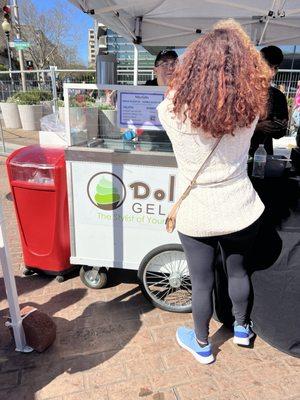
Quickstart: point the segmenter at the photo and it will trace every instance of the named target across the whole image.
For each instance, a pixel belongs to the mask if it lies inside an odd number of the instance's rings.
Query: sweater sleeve
[[[172,119],[171,118],[171,104],[172,104],[169,96],[167,96],[157,107],[158,116],[161,124],[166,131],[170,127]]]

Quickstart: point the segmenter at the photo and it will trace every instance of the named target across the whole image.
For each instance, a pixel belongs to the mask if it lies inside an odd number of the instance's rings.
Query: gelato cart
[[[108,269],[113,268],[137,270],[143,292],[154,305],[169,311],[186,312],[191,310],[191,284],[186,262],[177,233],[170,234],[164,229],[165,218],[176,198],[176,164],[171,145],[159,122],[155,108],[163,99],[164,88],[152,87],[139,87],[116,85],[66,84],[64,91],[68,147],[65,151],[67,170],[71,239],[71,264],[81,265],[80,277],[86,285],[92,288],[100,288],[106,285]],[[77,120],[71,105],[81,101],[84,110],[87,93],[94,98],[94,111],[97,115],[98,125],[93,127],[93,138],[84,120]],[[89,102],[87,117],[93,112]]]
[[[163,88],[149,87],[86,85],[67,84],[64,89],[67,138],[66,156],[71,240],[71,263],[81,266],[81,279],[90,288],[102,288],[106,283],[109,268],[131,269],[137,271],[143,293],[156,306],[168,311],[187,312],[191,310],[192,288],[186,261],[177,233],[168,234],[164,226],[166,215],[178,196],[176,180],[177,168],[171,145],[157,118],[156,107],[163,98]],[[255,262],[252,266],[251,279],[253,294],[251,317],[254,331],[275,347],[292,355],[299,356],[299,311],[300,304],[299,291],[300,277],[299,268],[300,178],[297,170],[292,170],[286,161],[282,166],[282,157],[271,162],[271,174],[264,179],[253,183],[264,203],[269,217],[276,226],[281,239],[278,252],[269,264],[264,263],[261,270]],[[228,325],[232,324],[232,305],[229,298],[225,264],[220,251],[216,258],[215,269],[214,306],[215,318]],[[91,131],[87,122],[94,111],[93,121],[99,122]],[[262,240],[260,252],[263,256],[266,242]],[[77,116],[75,108],[69,113],[74,104],[81,109]],[[272,236],[268,235],[272,247],[276,246]],[[86,112],[87,102],[90,108]],[[91,108],[91,97],[94,104]]]

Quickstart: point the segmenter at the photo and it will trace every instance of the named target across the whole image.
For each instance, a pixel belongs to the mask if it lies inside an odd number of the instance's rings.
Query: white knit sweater
[[[196,187],[192,189],[188,196],[180,206],[177,217],[176,226],[178,231],[189,236],[200,237],[217,236],[236,232],[245,228],[257,220],[264,210],[264,205],[255,191],[247,174],[247,163],[250,141],[257,123],[257,118],[249,128],[236,129],[234,136],[230,135],[223,136],[217,148],[198,178]],[[208,155],[216,139],[206,135],[200,130],[192,129],[188,120],[183,123],[172,113],[172,101],[167,97],[157,108],[160,120],[172,143],[178,166],[178,177],[179,193],[182,194],[199,169],[201,165]]]

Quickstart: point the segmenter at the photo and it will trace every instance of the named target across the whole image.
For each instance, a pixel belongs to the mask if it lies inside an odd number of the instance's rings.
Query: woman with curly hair
[[[190,45],[182,61],[177,66],[165,100],[157,107],[160,120],[172,143],[178,166],[179,192],[183,194],[203,164],[202,170],[191,190],[179,207],[177,218],[177,228],[186,256],[192,283],[192,308],[195,329],[179,328],[176,335],[179,345],[193,354],[199,362],[206,364],[214,361],[211,345],[208,341],[209,325],[213,310],[212,301],[212,291],[214,283],[213,261],[216,249],[219,243],[226,263],[230,297],[232,301],[235,319],[233,343],[248,346],[253,335],[247,313],[250,286],[248,275],[244,265],[244,257],[255,239],[263,212],[264,206],[252,185],[247,173],[247,162],[250,143],[257,122],[266,115],[269,83],[271,76],[271,71],[240,25],[231,19],[217,23],[213,30]]]

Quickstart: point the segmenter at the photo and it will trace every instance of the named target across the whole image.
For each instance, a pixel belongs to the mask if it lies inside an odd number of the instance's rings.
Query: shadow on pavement
[[[20,296],[34,291],[39,290],[46,286],[51,282],[52,278],[53,277],[43,276],[34,275],[25,277],[19,276],[15,276],[16,285],[18,294]],[[0,301],[6,299],[6,294],[5,290],[4,279],[0,277]]]
[[[15,279],[17,288],[18,295],[20,296],[43,288],[52,282],[56,277],[47,274],[40,271],[40,273],[29,276],[21,276],[15,275]],[[122,283],[138,283],[137,272],[132,270],[110,269],[108,275],[108,282],[106,288],[110,288],[118,285]],[[70,273],[65,276],[65,280],[66,282],[74,278],[78,277],[79,273],[79,266],[77,270],[76,266]],[[6,299],[6,294],[5,290],[4,279],[0,277],[0,301]],[[62,290],[64,283],[62,283]],[[84,287],[84,284],[81,285]]]
[[[2,377],[1,382],[8,382],[8,387],[2,386],[0,393],[0,397],[9,400],[35,400],[37,391],[44,398],[46,394],[43,390],[47,392],[47,397],[55,397],[65,394],[65,385],[78,385],[77,391],[84,390],[82,378],[78,372],[93,370],[93,385],[97,384],[101,385],[101,365],[123,349],[129,342],[133,341],[129,351],[134,352],[135,345],[134,338],[142,326],[141,315],[151,310],[152,306],[148,304],[137,287],[109,301],[98,301],[88,305],[81,313],[77,302],[82,301],[87,293],[87,289],[75,289],[53,296],[46,304],[37,304],[29,301],[21,306],[30,305],[36,307],[52,316],[57,326],[57,337],[55,343],[43,353],[18,354],[14,352],[14,347],[7,331],[5,335],[9,345],[0,352],[0,373]],[[15,372],[17,383],[9,386],[9,381]],[[64,312],[67,318],[60,317],[59,314],[68,307]],[[1,314],[7,315],[8,309]],[[55,379],[55,386],[50,384]]]
[[[233,331],[224,325],[222,325],[211,337],[211,341],[213,345],[214,349],[214,353],[216,357],[221,350],[220,347],[227,341],[232,339]]]

